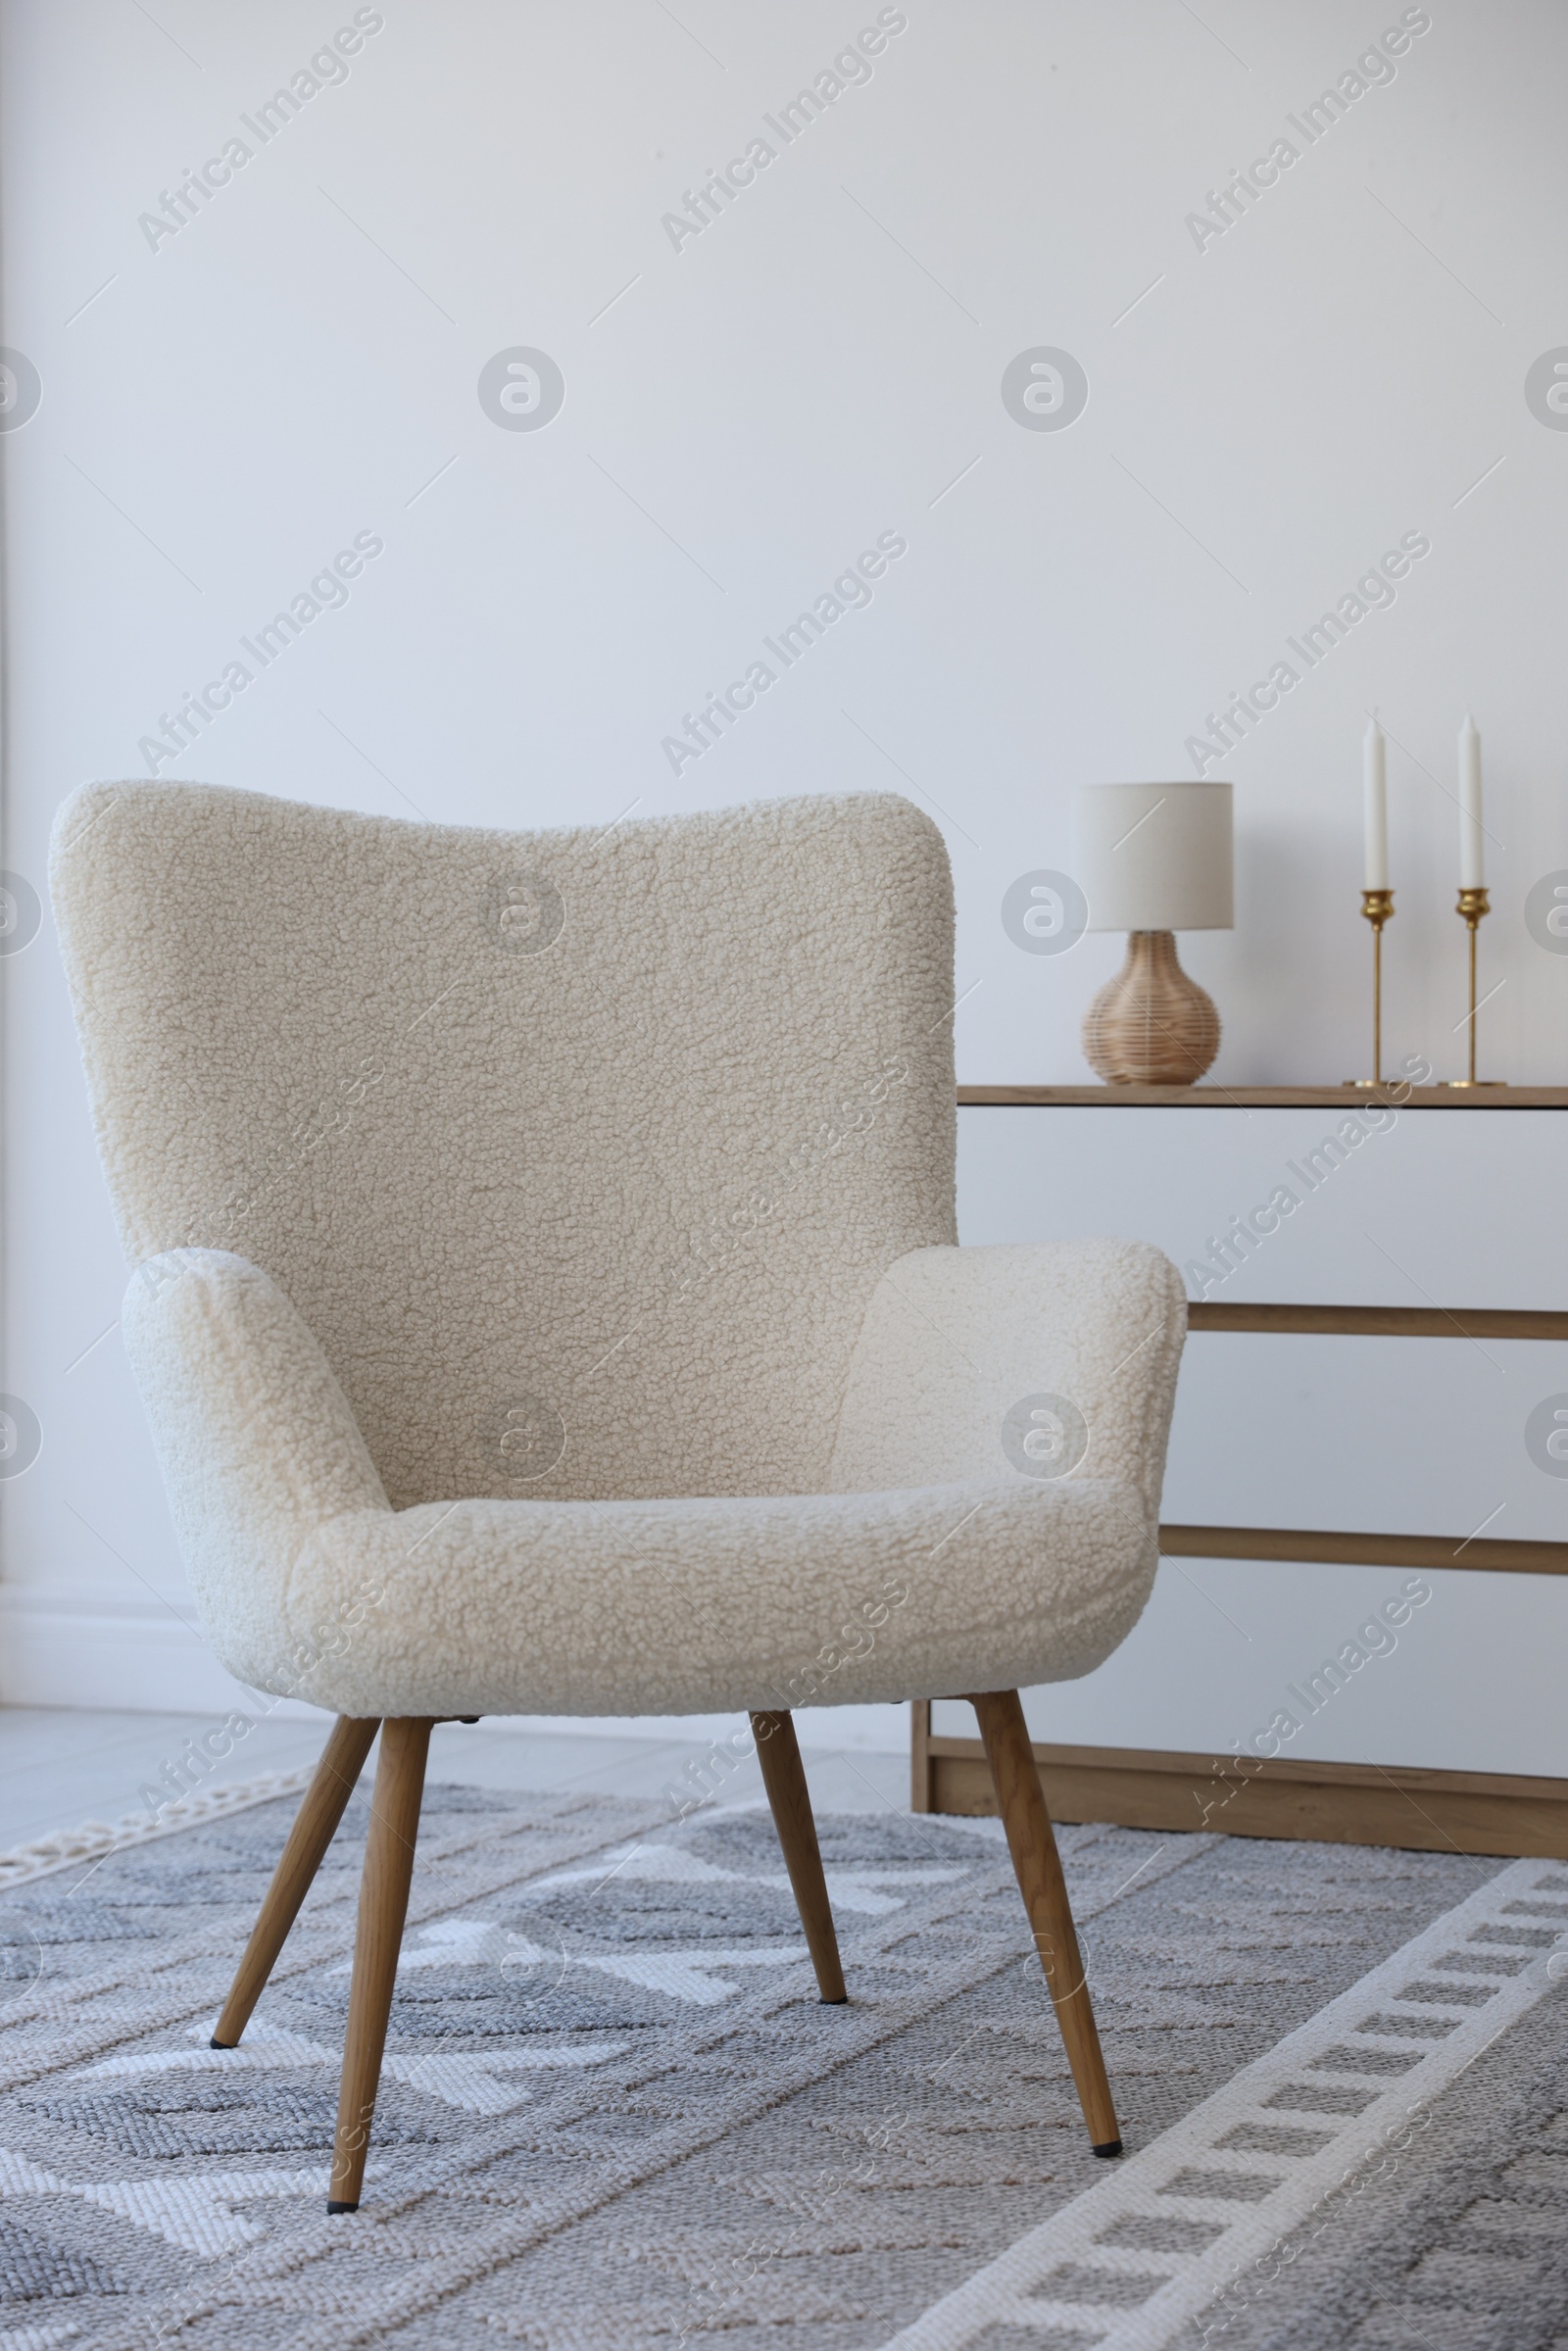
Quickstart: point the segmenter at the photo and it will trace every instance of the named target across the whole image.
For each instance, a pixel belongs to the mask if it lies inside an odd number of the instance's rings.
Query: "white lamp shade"
[[[1232,785],[1227,781],[1163,782],[1082,785],[1075,795],[1075,876],[1088,901],[1090,929],[1112,931],[1172,931],[1234,927]]]

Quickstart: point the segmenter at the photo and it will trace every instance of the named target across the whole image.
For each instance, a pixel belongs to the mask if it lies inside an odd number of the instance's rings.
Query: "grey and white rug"
[[[0,1891],[0,2351],[246,2351],[525,2344],[535,2351],[626,2351],[710,2341],[728,2351],[1423,2351],[1568,2346],[1568,2057],[1556,1943],[1568,1931],[1568,1867],[1079,1828],[1061,1834],[1129,2155],[1113,2166],[1092,2158],[997,1824],[830,1813],[819,1824],[853,1998],[840,2010],[819,2005],[766,1812],[708,1811],[676,1825],[646,1804],[433,1787],[427,1802],[365,2206],[352,2218],[323,2213],[366,1798],[358,1797],[240,2052],[204,2045],[295,1802],[242,1809]]]

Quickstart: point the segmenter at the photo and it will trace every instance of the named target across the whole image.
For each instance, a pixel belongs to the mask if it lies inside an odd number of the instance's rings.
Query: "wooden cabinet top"
[[[1372,1100],[1399,1108],[1459,1110],[1568,1109],[1568,1087],[1424,1087],[1397,1093],[1392,1084],[1381,1089],[1349,1087],[1149,1087],[1127,1086],[958,1086],[959,1106],[1159,1106],[1236,1108],[1279,1107],[1350,1110]]]

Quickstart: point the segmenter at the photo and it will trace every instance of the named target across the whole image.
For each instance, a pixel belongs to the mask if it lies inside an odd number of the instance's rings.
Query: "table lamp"
[[[1082,1051],[1097,1073],[1110,1085],[1194,1085],[1213,1061],[1220,1042],[1220,1020],[1212,1000],[1179,966],[1174,936],[1177,930],[1233,928],[1232,785],[1218,780],[1113,784],[1080,786],[1075,796],[1076,876],[1089,905],[1089,929],[1129,933],[1124,967],[1096,996],[1085,1018]]]

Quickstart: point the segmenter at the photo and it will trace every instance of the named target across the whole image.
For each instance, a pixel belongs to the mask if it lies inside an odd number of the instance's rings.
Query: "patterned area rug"
[[[1529,2349],[1568,2343],[1568,2071],[1555,1944],[1568,1926],[1568,1870],[1546,1864],[1071,1828],[1060,1837],[1129,2152],[1118,2165],[1092,2158],[996,1823],[828,1813],[819,1825],[853,1999],[841,2010],[818,2004],[766,1811],[710,1810],[675,1826],[650,1806],[582,1796],[516,1798],[438,1784],[429,1789],[364,2209],[329,2221],[324,2203],[366,1800],[358,1797],[240,2051],[204,2045],[294,1806],[273,1800],[0,1892],[0,2351],[483,2346],[613,2351],[711,2340],[728,2351],[1085,2351]]]

